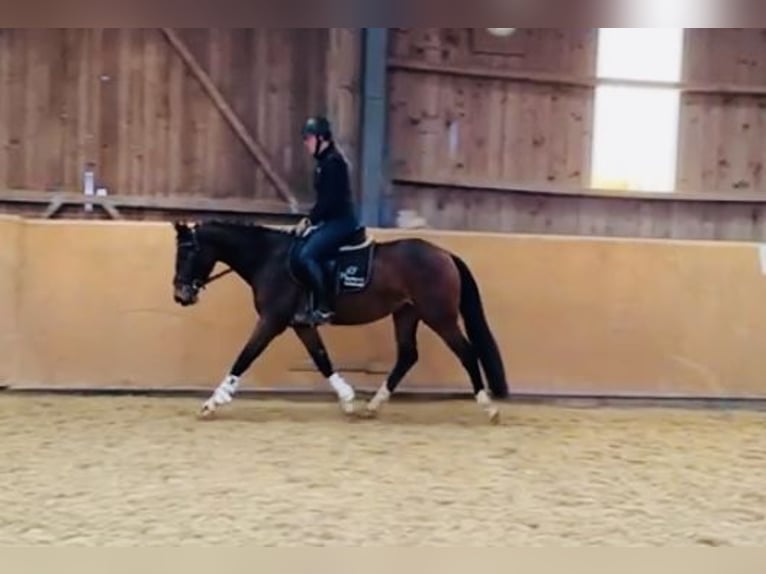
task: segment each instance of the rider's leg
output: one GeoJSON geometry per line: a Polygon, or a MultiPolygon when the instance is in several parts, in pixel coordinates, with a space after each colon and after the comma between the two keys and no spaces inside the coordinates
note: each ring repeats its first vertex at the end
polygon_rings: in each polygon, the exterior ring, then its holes
{"type": "Polygon", "coordinates": [[[317,255],[317,249],[313,240],[320,240],[316,242],[321,243],[321,239],[314,236],[307,243],[301,251],[300,257],[301,263],[305,272],[310,288],[316,299],[316,307],[323,312],[328,311],[328,303],[327,282],[321,264],[320,259],[317,255]]]}
{"type": "Polygon", "coordinates": [[[327,222],[310,234],[300,253],[300,260],[306,272],[311,287],[317,299],[318,319],[325,320],[331,316],[330,295],[329,290],[322,266],[322,262],[335,255],[344,242],[355,229],[354,221],[337,220],[327,222]]]}

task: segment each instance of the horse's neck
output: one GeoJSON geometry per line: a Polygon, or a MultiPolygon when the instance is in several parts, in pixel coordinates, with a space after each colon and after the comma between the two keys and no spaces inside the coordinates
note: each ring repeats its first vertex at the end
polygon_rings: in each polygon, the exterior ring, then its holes
{"type": "Polygon", "coordinates": [[[266,264],[280,247],[277,236],[269,233],[265,230],[260,234],[255,234],[248,237],[231,232],[221,232],[216,235],[216,244],[218,260],[229,267],[247,281],[251,281],[266,264]]]}

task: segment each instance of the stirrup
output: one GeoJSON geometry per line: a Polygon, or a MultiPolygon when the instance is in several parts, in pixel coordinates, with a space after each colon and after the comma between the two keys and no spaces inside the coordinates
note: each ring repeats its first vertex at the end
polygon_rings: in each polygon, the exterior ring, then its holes
{"type": "Polygon", "coordinates": [[[316,309],[306,309],[304,308],[295,313],[291,321],[293,325],[315,326],[331,322],[335,314],[333,311],[329,311],[316,309]]]}
{"type": "Polygon", "coordinates": [[[312,326],[312,315],[310,311],[304,309],[296,312],[293,316],[291,320],[291,325],[302,326],[312,326]]]}
{"type": "Polygon", "coordinates": [[[331,322],[331,321],[334,316],[334,312],[327,310],[318,309],[314,309],[309,315],[311,322],[316,325],[323,324],[331,322]]]}

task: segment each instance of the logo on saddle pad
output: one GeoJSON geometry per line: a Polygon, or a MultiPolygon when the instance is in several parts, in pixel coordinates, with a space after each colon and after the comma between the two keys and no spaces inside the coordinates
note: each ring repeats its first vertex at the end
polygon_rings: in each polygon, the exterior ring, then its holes
{"type": "Polygon", "coordinates": [[[350,264],[342,268],[339,268],[337,275],[338,279],[338,290],[344,289],[355,290],[362,289],[366,286],[367,280],[368,269],[361,270],[358,265],[350,264]]]}
{"type": "Polygon", "coordinates": [[[330,276],[337,294],[360,292],[367,287],[371,279],[374,244],[368,241],[359,245],[342,248],[338,254],[334,257],[329,266],[330,276]]]}

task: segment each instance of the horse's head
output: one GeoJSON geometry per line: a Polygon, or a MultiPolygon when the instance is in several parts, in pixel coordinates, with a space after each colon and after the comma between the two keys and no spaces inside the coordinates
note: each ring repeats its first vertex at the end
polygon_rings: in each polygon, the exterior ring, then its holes
{"type": "Polygon", "coordinates": [[[211,246],[200,240],[198,228],[177,221],[174,225],[176,232],[176,249],[175,274],[173,282],[175,302],[183,306],[193,305],[197,302],[200,289],[204,287],[216,263],[216,256],[211,246]]]}

